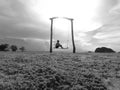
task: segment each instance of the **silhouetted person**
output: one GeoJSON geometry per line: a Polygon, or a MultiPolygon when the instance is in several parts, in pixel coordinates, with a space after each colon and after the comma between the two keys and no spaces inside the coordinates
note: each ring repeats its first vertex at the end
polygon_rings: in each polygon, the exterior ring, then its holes
{"type": "Polygon", "coordinates": [[[59,43],[61,41],[57,40],[57,42],[55,46],[55,48],[57,48],[61,47],[63,49],[62,45],[59,43]]]}

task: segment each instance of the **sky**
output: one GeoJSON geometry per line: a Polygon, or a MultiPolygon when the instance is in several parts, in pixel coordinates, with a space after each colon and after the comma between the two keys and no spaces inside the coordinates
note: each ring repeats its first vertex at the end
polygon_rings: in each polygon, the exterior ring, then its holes
{"type": "MultiPolygon", "coordinates": [[[[54,17],[65,17],[72,18],[74,19],[73,24],[74,22],[74,31],[75,43],[77,51],[93,51],[96,49],[94,48],[105,46],[111,48],[116,51],[120,51],[120,0],[0,0],[0,44],[5,43],[16,44],[20,46],[24,45],[29,50],[47,51],[49,50],[50,30],[50,22],[49,18],[54,17]]],[[[62,45],[65,47],[69,44],[69,50],[73,49],[72,48],[71,37],[71,25],[70,21],[62,18],[60,18],[54,20],[53,29],[53,44],[54,46],[56,40],[60,40],[62,45]]]]}

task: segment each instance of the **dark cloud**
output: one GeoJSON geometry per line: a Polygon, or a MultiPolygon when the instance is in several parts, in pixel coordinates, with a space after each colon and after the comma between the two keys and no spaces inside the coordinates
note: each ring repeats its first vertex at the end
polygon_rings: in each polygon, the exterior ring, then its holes
{"type": "Polygon", "coordinates": [[[44,43],[47,43],[47,41],[45,42],[41,41],[42,39],[44,40],[48,40],[49,36],[49,31],[48,33],[49,28],[49,24],[48,26],[47,24],[42,22],[42,21],[39,22],[34,20],[33,17],[34,16],[31,16],[27,9],[27,7],[24,2],[21,2],[21,0],[0,0],[0,43],[6,43],[15,44],[19,46],[22,45],[20,46],[24,45],[22,46],[28,46],[26,47],[30,49],[28,50],[37,50],[36,48],[40,48],[38,50],[45,50],[45,46],[47,47],[46,50],[48,47],[48,45],[44,45],[44,43]],[[37,39],[41,39],[36,42],[34,41],[37,39]],[[32,40],[29,39],[31,38],[32,40]],[[41,46],[42,45],[44,46],[41,46]]]}
{"type": "Polygon", "coordinates": [[[111,18],[110,11],[113,7],[114,7],[119,3],[118,0],[101,0],[101,3],[97,12],[98,12],[98,16],[97,16],[99,21],[103,22],[101,23],[105,23],[111,18]]]}
{"type": "Polygon", "coordinates": [[[18,0],[4,0],[4,2],[2,1],[0,1],[1,2],[0,7],[1,7],[0,14],[1,18],[0,19],[0,35],[4,35],[5,38],[5,36],[9,37],[7,36],[20,37],[26,37],[30,38],[28,37],[40,38],[47,39],[49,37],[47,31],[48,33],[49,27],[49,26],[44,23],[40,23],[39,21],[39,24],[36,20],[36,22],[32,20],[32,19],[28,13],[26,9],[26,6],[18,0]],[[4,5],[1,4],[4,3],[4,5]]]}

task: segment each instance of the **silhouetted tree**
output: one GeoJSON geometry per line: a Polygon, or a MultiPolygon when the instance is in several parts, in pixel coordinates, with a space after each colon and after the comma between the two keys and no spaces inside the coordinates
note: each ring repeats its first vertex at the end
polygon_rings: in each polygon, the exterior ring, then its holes
{"type": "Polygon", "coordinates": [[[18,49],[16,45],[11,45],[11,47],[10,47],[13,52],[17,51],[17,49],[18,49]]]}
{"type": "Polygon", "coordinates": [[[88,51],[88,53],[92,53],[92,51],[88,51]]]}
{"type": "Polygon", "coordinates": [[[22,52],[25,51],[25,47],[23,46],[18,49],[22,51],[22,52]]]}
{"type": "Polygon", "coordinates": [[[8,44],[1,44],[0,47],[0,51],[9,51],[8,46],[10,45],[8,44]]]}
{"type": "Polygon", "coordinates": [[[110,48],[104,47],[98,47],[100,48],[96,48],[95,52],[104,53],[111,53],[116,52],[110,48]]]}

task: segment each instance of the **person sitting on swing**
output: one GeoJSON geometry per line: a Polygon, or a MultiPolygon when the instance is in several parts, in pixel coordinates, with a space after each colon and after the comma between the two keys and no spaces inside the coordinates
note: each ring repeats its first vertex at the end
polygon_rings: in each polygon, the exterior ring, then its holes
{"type": "Polygon", "coordinates": [[[59,40],[57,40],[57,42],[55,46],[55,48],[57,48],[61,47],[63,49],[62,45],[61,45],[59,40]]]}

